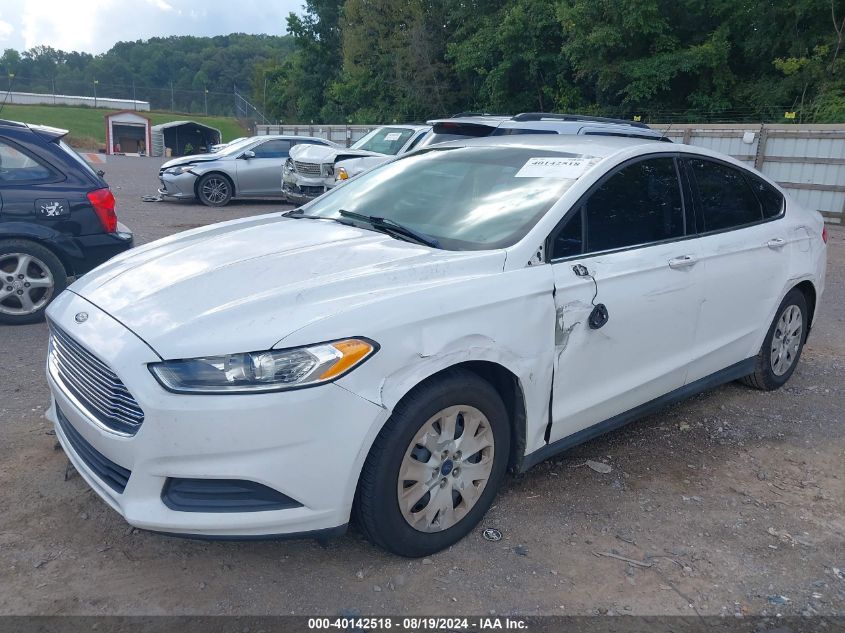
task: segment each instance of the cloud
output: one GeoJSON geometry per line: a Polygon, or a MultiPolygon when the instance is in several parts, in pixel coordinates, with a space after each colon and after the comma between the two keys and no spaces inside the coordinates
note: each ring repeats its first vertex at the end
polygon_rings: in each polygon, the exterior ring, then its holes
{"type": "Polygon", "coordinates": [[[10,23],[0,19],[0,42],[5,42],[10,39],[10,35],[15,31],[14,27],[10,23]]]}
{"type": "Polygon", "coordinates": [[[210,36],[235,32],[279,34],[285,33],[287,13],[301,11],[302,0],[278,0],[271,2],[260,0],[204,0],[199,6],[196,0],[149,0],[130,2],[122,0],[0,0],[0,39],[4,46],[24,50],[41,44],[68,51],[105,52],[118,41],[131,41],[159,36],[182,35],[210,36]]]}

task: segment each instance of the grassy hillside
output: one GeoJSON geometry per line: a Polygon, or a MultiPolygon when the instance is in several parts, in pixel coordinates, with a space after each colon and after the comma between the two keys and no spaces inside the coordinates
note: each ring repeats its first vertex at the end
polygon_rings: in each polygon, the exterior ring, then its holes
{"type": "MultiPolygon", "coordinates": [[[[0,118],[36,124],[48,125],[69,130],[68,143],[75,147],[85,149],[96,150],[105,146],[105,127],[104,118],[107,113],[118,111],[99,108],[79,107],[54,105],[16,105],[6,104],[0,113],[0,118]]],[[[176,120],[192,120],[220,129],[224,142],[249,134],[236,119],[227,117],[203,116],[177,113],[157,112],[140,112],[152,120],[153,125],[176,120]]]]}

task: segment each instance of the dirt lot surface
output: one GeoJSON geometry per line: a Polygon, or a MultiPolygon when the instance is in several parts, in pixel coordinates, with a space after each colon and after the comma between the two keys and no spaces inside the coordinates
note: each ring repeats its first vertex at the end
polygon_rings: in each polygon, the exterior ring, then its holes
{"type": "MultiPolygon", "coordinates": [[[[508,482],[482,526],[452,549],[421,561],[396,558],[368,544],[354,531],[323,546],[314,542],[200,542],[133,530],[71,471],[43,414],[49,398],[42,371],[47,347],[44,324],[0,329],[0,345],[6,365],[0,391],[0,614],[370,614],[374,613],[505,614],[845,614],[845,249],[845,230],[831,227],[827,293],[802,361],[786,388],[767,394],[733,384],[706,393],[591,442],[508,482]],[[583,465],[587,459],[605,462],[613,469],[604,474],[583,465]],[[500,529],[502,541],[485,541],[482,528],[500,529]]],[[[188,203],[144,203],[139,196],[155,192],[157,160],[115,157],[106,166],[107,178],[116,192],[120,219],[134,229],[139,243],[199,225],[281,208],[278,202],[240,202],[218,211],[188,203]]]]}

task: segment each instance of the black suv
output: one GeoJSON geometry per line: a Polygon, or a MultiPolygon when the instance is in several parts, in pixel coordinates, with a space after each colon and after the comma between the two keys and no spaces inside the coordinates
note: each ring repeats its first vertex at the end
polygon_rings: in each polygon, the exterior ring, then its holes
{"type": "Polygon", "coordinates": [[[0,120],[0,323],[28,323],[42,319],[48,303],[67,286],[68,277],[81,275],[133,245],[133,234],[116,220],[114,197],[100,172],[95,172],[84,159],[61,140],[68,131],[47,127],[0,120]]]}

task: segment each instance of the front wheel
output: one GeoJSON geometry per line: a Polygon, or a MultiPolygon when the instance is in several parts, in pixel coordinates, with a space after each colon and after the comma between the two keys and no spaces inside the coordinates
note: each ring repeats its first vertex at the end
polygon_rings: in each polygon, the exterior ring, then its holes
{"type": "Polygon", "coordinates": [[[796,368],[805,342],[809,324],[809,316],[806,298],[800,290],[792,289],[786,296],[779,307],[756,359],[755,372],[742,379],[743,384],[759,389],[768,391],[777,389],[786,383],[796,368]]]}
{"type": "Polygon", "coordinates": [[[229,203],[233,194],[233,186],[231,181],[224,175],[217,173],[213,173],[202,176],[197,184],[197,196],[200,202],[207,206],[214,207],[222,207],[229,203]]]}
{"type": "Polygon", "coordinates": [[[479,522],[491,505],[505,474],[510,451],[510,431],[507,410],[492,385],[470,372],[455,369],[431,380],[406,397],[396,408],[374,443],[361,474],[355,507],[356,519],[365,536],[374,543],[396,554],[411,557],[425,556],[450,546],[462,538],[479,522]]]}
{"type": "Polygon", "coordinates": [[[25,240],[0,240],[0,323],[15,324],[33,323],[42,320],[48,304],[67,286],[67,276],[63,265],[54,253],[39,244],[25,240]]]}

